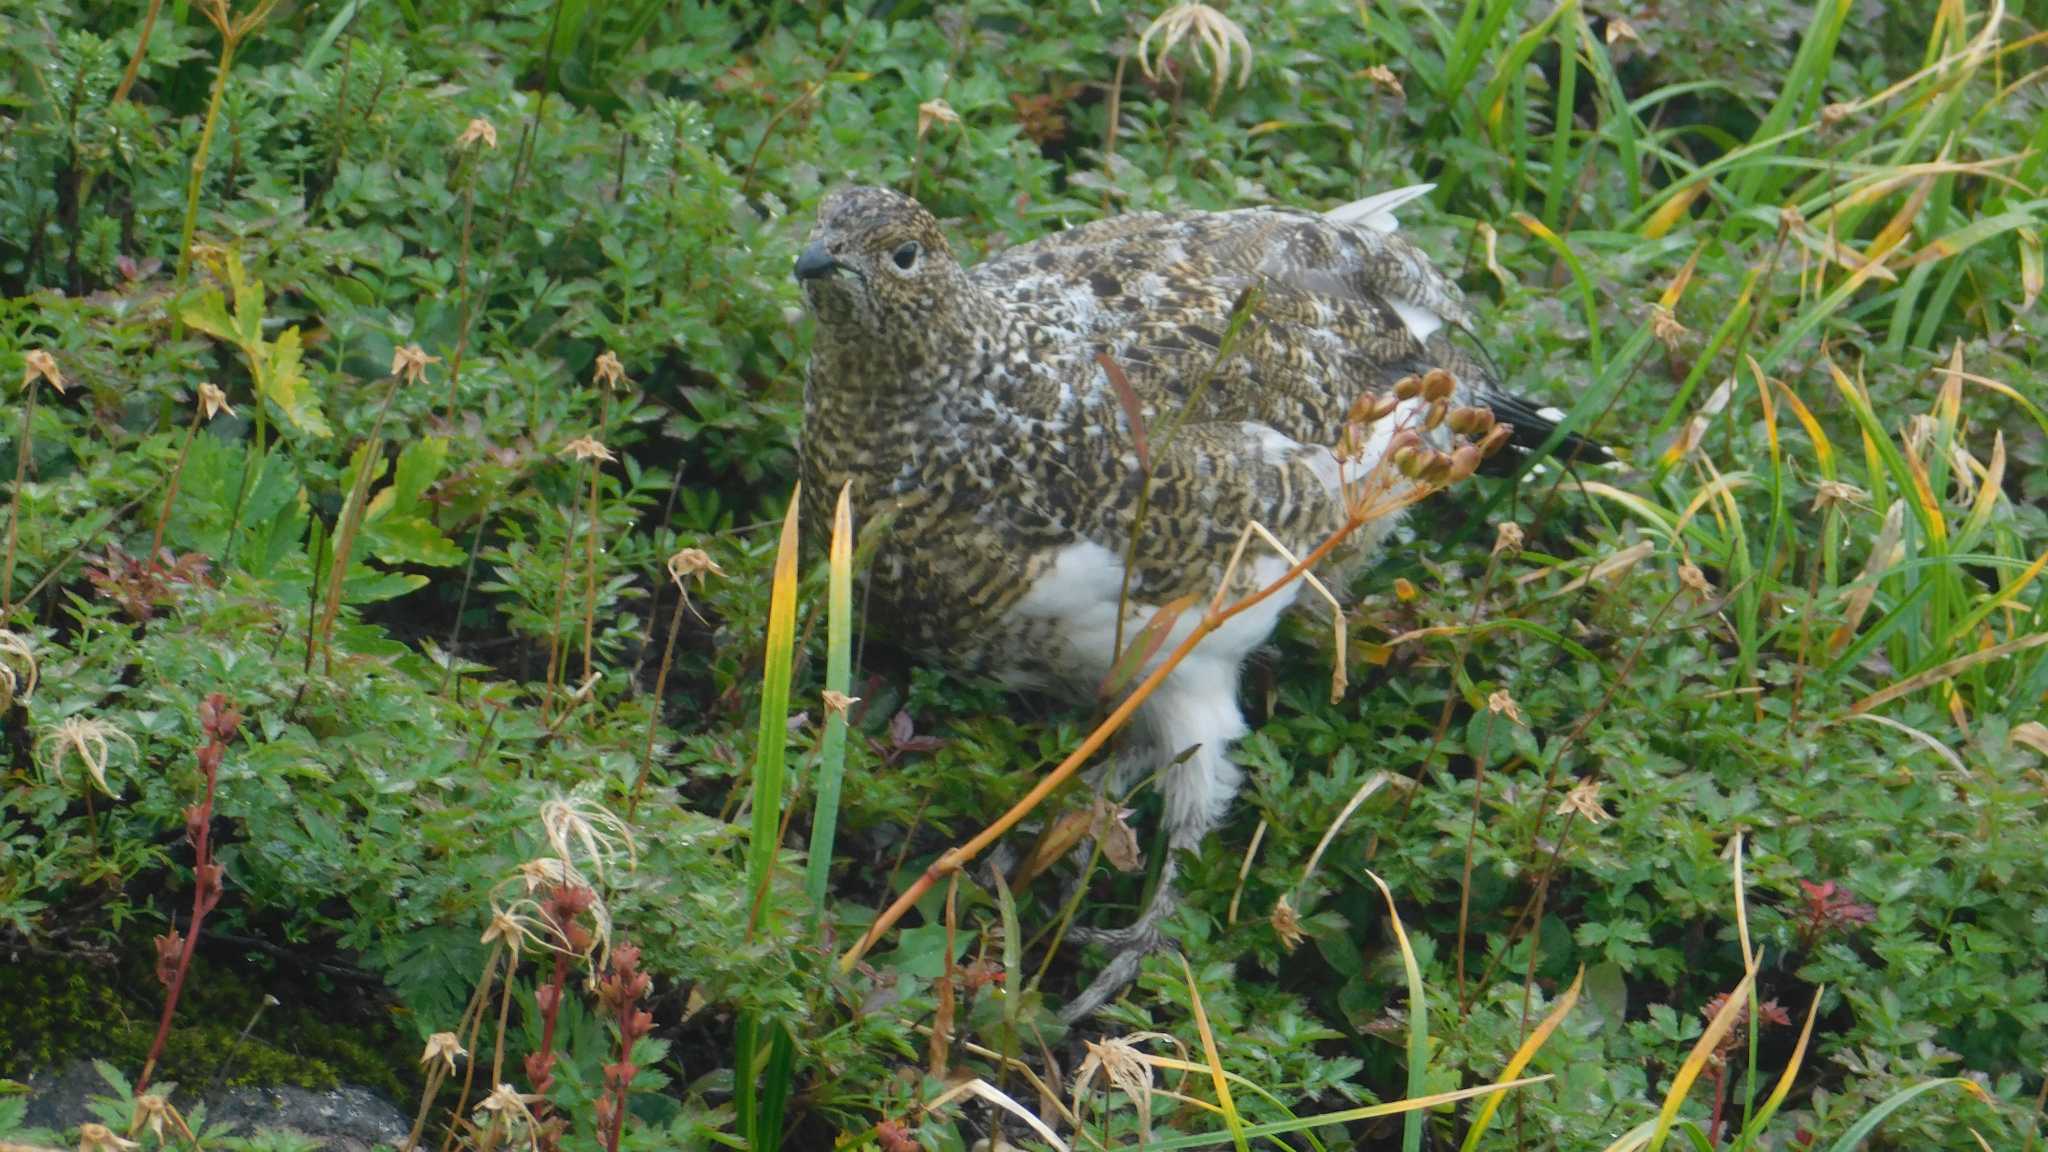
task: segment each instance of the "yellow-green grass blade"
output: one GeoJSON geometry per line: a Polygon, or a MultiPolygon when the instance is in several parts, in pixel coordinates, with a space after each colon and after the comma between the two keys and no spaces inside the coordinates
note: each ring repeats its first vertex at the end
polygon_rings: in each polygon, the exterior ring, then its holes
{"type": "MultiPolygon", "coordinates": [[[[1541,1023],[1519,1046],[1495,1083],[1496,1088],[1515,1081],[1574,1007],[1582,989],[1584,970],[1582,966],[1570,986],[1541,1023]]],[[[1505,1094],[1497,1093],[1487,1097],[1476,1113],[1461,1148],[1463,1152],[1474,1152],[1480,1139],[1491,1123],[1505,1094]]]]}
{"type": "MultiPolygon", "coordinates": [[[[825,716],[806,877],[806,890],[813,910],[822,910],[828,884],[844,770],[848,718],[845,709],[828,704],[823,710],[825,716]]],[[[825,689],[843,703],[849,694],[851,681],[853,533],[849,485],[839,492],[828,557],[827,646],[825,689]]]]}

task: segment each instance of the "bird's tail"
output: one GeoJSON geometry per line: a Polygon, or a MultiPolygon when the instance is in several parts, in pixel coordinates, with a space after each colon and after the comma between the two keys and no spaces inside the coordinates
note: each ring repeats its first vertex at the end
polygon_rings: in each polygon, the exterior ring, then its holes
{"type": "Polygon", "coordinates": [[[1551,444],[1554,435],[1567,418],[1567,414],[1556,407],[1539,404],[1497,388],[1489,388],[1482,394],[1481,399],[1500,421],[1514,426],[1509,444],[1525,454],[1537,452],[1549,444],[1549,454],[1565,462],[1598,465],[1617,463],[1617,457],[1605,446],[1574,431],[1568,431],[1555,444],[1551,444]]]}
{"type": "Polygon", "coordinates": [[[1400,207],[1431,192],[1436,186],[1431,183],[1423,183],[1382,192],[1332,209],[1324,213],[1325,218],[1334,222],[1361,225],[1382,233],[1392,233],[1398,230],[1398,221],[1393,213],[1400,207]]]}

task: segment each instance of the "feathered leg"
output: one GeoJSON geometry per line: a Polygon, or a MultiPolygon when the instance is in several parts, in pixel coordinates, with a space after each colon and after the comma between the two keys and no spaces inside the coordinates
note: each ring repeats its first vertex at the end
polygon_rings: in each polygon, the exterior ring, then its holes
{"type": "Polygon", "coordinates": [[[1068,937],[1080,943],[1101,945],[1112,950],[1111,960],[1090,984],[1061,1009],[1060,1018],[1069,1025],[1090,1015],[1135,981],[1144,958],[1167,943],[1161,928],[1177,907],[1175,884],[1179,851],[1197,851],[1207,834],[1223,817],[1240,784],[1243,772],[1228,758],[1228,746],[1247,731],[1237,703],[1237,664],[1195,656],[1182,665],[1140,713],[1158,748],[1194,749],[1166,770],[1162,788],[1168,844],[1154,894],[1135,922],[1118,930],[1075,928],[1068,937]]]}

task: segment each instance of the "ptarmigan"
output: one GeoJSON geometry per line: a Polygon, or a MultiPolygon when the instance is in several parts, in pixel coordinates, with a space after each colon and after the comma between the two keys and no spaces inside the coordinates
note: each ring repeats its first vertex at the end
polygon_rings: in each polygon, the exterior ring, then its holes
{"type": "MultiPolygon", "coordinates": [[[[815,523],[849,479],[861,523],[891,515],[870,575],[868,627],[916,654],[1009,683],[1089,698],[1112,668],[1119,634],[1127,645],[1162,604],[1214,591],[1248,522],[1256,521],[1297,554],[1313,548],[1344,520],[1338,447],[1352,402],[1435,367],[1454,374],[1457,403],[1491,408],[1525,445],[1543,442],[1557,414],[1508,396],[1452,336],[1472,319],[1460,293],[1416,247],[1394,234],[1393,210],[1424,191],[1401,189],[1322,214],[1275,208],[1117,216],[1014,247],[963,270],[933,217],[913,199],[876,187],[845,187],[827,195],[795,269],[816,319],[801,443],[803,490],[815,523]],[[1129,414],[1135,406],[1149,435],[1150,505],[1134,548],[1130,537],[1145,477],[1129,414]],[[1228,355],[1218,358],[1233,317],[1254,288],[1228,355]]],[[[1172,907],[1173,853],[1195,848],[1224,815],[1241,782],[1229,746],[1247,731],[1237,698],[1239,669],[1299,593],[1300,581],[1208,636],[1142,707],[1117,774],[1132,781],[1160,767],[1170,849],[1154,901],[1128,930],[1087,935],[1117,950],[1109,966],[1063,1013],[1081,1018],[1131,981],[1172,907]]],[[[1237,576],[1242,588],[1264,586],[1290,567],[1269,548],[1253,548],[1237,576]]],[[[1382,520],[1357,534],[1343,561],[1368,560],[1392,524],[1382,520]]],[[[1352,469],[1369,469],[1389,438],[1378,434],[1352,469]]],[[[1185,612],[1161,652],[1180,641],[1201,613],[1185,612]]]]}

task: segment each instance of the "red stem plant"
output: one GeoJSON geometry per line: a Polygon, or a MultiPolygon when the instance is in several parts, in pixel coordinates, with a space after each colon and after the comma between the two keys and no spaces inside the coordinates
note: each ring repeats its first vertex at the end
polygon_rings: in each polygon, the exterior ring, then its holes
{"type": "Polygon", "coordinates": [[[595,940],[580,921],[596,902],[596,894],[586,886],[571,883],[555,886],[541,905],[543,915],[565,946],[556,950],[549,983],[536,990],[535,999],[543,1023],[541,1046],[525,1058],[525,1068],[533,1095],[542,1098],[532,1108],[537,1122],[539,1146],[543,1151],[559,1145],[559,1126],[545,1123],[549,1104],[545,1098],[553,1085],[552,1070],[556,1061],[555,1036],[572,957],[587,955],[595,940]]]}
{"type": "Polygon", "coordinates": [[[209,830],[215,802],[218,769],[228,743],[236,733],[242,718],[221,693],[207,695],[200,712],[202,728],[208,739],[196,755],[206,783],[203,800],[185,809],[186,838],[195,851],[195,886],[192,909],[186,934],[182,938],[175,928],[156,939],[158,957],[157,976],[167,992],[158,1028],[134,1091],[139,1095],[146,1089],[161,1057],[205,918],[219,902],[224,882],[224,868],[213,861],[209,830]]]}
{"type": "Polygon", "coordinates": [[[601,1010],[614,1018],[619,1036],[618,1061],[603,1068],[604,1093],[596,1105],[597,1126],[607,1152],[618,1152],[631,1084],[639,1069],[631,1060],[636,1042],[651,1031],[652,1015],[636,1006],[651,989],[651,978],[639,970],[640,950],[623,941],[612,951],[606,977],[599,983],[598,994],[601,1010]]]}

